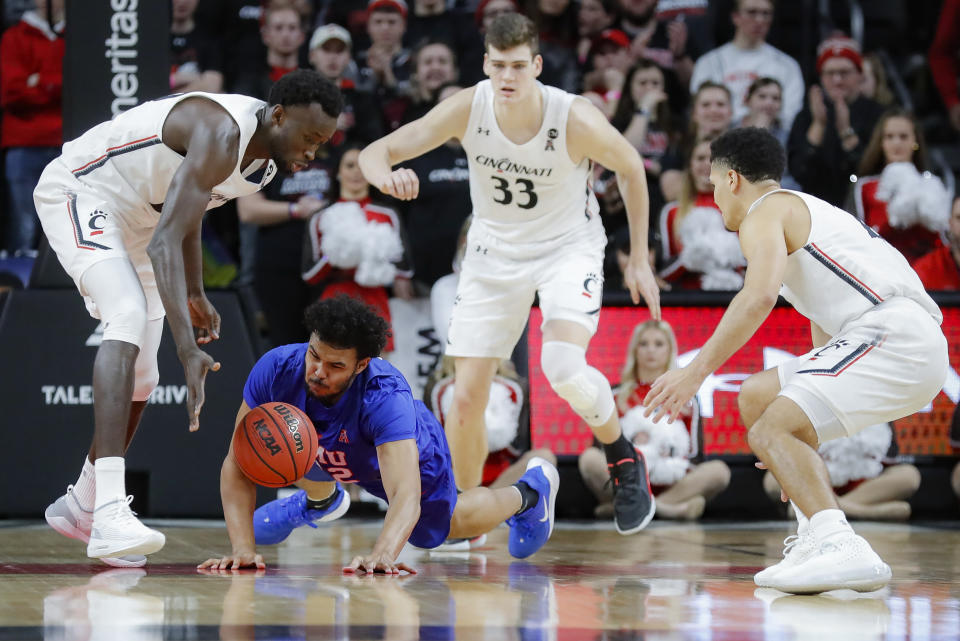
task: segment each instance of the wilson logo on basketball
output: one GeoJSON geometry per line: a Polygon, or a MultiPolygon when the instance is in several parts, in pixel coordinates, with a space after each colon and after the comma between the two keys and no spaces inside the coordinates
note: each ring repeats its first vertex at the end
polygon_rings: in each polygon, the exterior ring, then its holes
{"type": "Polygon", "coordinates": [[[290,410],[288,406],[284,404],[276,404],[273,409],[283,419],[287,426],[287,428],[295,442],[296,446],[296,452],[301,452],[303,449],[303,440],[299,431],[300,421],[290,410]]]}
{"type": "Polygon", "coordinates": [[[275,456],[281,452],[281,447],[276,441],[265,421],[263,419],[259,419],[254,423],[254,427],[265,448],[269,451],[271,456],[275,456]]]}

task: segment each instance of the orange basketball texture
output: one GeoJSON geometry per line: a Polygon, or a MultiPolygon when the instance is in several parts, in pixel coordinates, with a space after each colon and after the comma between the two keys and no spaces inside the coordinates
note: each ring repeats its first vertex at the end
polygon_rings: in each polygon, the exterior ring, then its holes
{"type": "Polygon", "coordinates": [[[318,441],[315,429],[310,419],[297,407],[283,402],[268,402],[251,409],[238,424],[233,435],[233,448],[234,456],[242,472],[251,480],[260,485],[268,487],[284,487],[302,478],[315,462],[318,448],[318,441]]]}

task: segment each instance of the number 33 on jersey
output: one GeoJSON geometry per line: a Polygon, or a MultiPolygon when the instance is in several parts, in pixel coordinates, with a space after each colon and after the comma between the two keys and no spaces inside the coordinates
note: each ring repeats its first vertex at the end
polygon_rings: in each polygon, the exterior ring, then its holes
{"type": "Polygon", "coordinates": [[[477,85],[467,127],[462,143],[468,157],[470,176],[470,187],[475,219],[496,237],[507,242],[532,243],[554,239],[576,229],[595,216],[599,208],[591,187],[591,162],[585,158],[576,165],[571,161],[567,147],[567,123],[570,106],[576,96],[538,83],[544,101],[544,117],[539,131],[528,141],[518,145],[506,137],[499,128],[493,108],[493,93],[490,81],[483,81],[477,85]]]}

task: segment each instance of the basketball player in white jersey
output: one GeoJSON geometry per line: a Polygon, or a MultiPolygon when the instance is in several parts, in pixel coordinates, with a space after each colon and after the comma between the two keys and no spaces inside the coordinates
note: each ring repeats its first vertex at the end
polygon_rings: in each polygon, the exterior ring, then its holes
{"type": "Polygon", "coordinates": [[[779,293],[810,321],[813,351],[746,379],[738,400],[751,448],[794,504],[799,522],[797,537],[789,537],[783,560],[755,575],[757,585],[795,593],[812,593],[845,588],[866,592],[885,586],[892,572],[865,540],[854,533],[838,506],[824,465],[816,450],[821,442],[854,434],[868,426],[901,418],[924,408],[941,390],[948,372],[947,342],[940,328],[942,314],[902,255],[852,215],[808,194],[780,189],[779,181],[784,168],[784,149],[765,129],[747,128],[730,131],[711,143],[713,193],[728,229],[737,232],[748,265],[743,288],[733,299],[710,339],[687,367],[666,373],[655,382],[644,403],[647,414],[675,416],[697,391],[704,379],[746,343],[775,305],[779,293]]]}
{"type": "Polygon", "coordinates": [[[474,220],[469,233],[445,354],[455,356],[456,392],[446,425],[457,483],[462,491],[479,485],[487,449],[483,414],[499,360],[509,357],[525,326],[536,293],[544,316],[541,368],[555,391],[587,422],[604,446],[613,481],[616,526],[623,535],[639,531],[652,519],[655,508],[642,458],[622,435],[609,381],[585,360],[586,348],[597,327],[602,300],[602,266],[605,237],[591,185],[592,161],[614,170],[627,208],[631,237],[631,256],[624,277],[636,304],[642,295],[654,317],[659,318],[659,292],[648,261],[647,229],[649,201],[641,156],[588,101],[537,82],[542,66],[535,25],[520,13],[497,17],[486,32],[485,80],[441,102],[428,114],[367,147],[360,155],[360,166],[370,183],[399,199],[413,199],[418,193],[419,179],[411,169],[390,170],[393,165],[436,148],[451,138],[459,139],[467,153],[474,220]]]}
{"type": "Polygon", "coordinates": [[[103,321],[103,340],[97,352],[93,373],[95,428],[92,444],[77,482],[45,511],[47,522],[63,535],[88,542],[87,554],[119,566],[144,565],[145,556],[163,547],[165,535],[143,525],[131,512],[124,482],[124,457],[150,393],[158,381],[157,354],[165,314],[168,319],[184,369],[188,390],[187,408],[190,432],[198,429],[206,372],[220,368],[199,346],[219,337],[220,317],[205,296],[201,275],[200,227],[205,210],[260,189],[273,177],[278,165],[293,172],[307,166],[320,145],[334,133],[341,106],[340,90],[313,71],[296,71],[285,76],[272,87],[268,103],[240,95],[190,93],[171,96],[134,107],[65,144],[61,155],[45,168],[34,195],[39,218],[50,245],[84,297],[91,315],[103,321]]]}

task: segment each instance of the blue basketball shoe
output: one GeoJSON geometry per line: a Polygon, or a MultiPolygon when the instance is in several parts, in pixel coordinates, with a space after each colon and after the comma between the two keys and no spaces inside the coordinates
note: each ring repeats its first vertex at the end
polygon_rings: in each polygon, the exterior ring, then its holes
{"type": "Polygon", "coordinates": [[[559,484],[558,470],[549,462],[539,457],[532,457],[528,463],[525,473],[519,480],[525,482],[541,496],[536,505],[507,519],[506,523],[510,526],[509,543],[508,548],[511,555],[517,558],[526,558],[533,554],[543,546],[552,534],[554,523],[554,507],[559,484]]]}
{"type": "Polygon", "coordinates": [[[305,490],[300,490],[284,498],[271,501],[256,509],[253,517],[256,545],[267,545],[279,543],[286,539],[295,528],[305,525],[316,528],[315,523],[336,520],[346,513],[350,505],[349,495],[338,483],[335,490],[337,497],[325,510],[307,510],[307,498],[305,490]]]}

